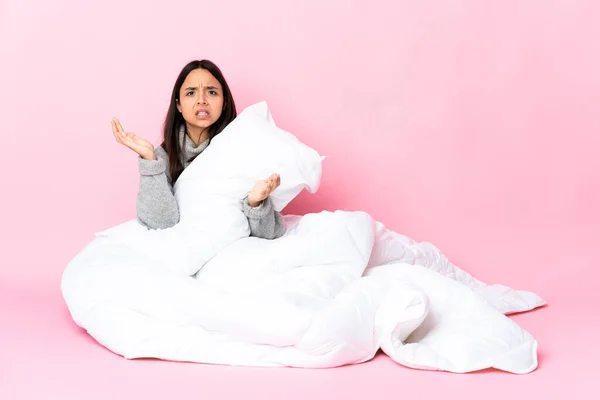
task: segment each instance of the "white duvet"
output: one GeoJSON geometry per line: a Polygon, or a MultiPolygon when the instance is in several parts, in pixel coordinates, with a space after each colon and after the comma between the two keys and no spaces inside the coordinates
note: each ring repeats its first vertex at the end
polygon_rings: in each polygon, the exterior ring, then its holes
{"type": "Polygon", "coordinates": [[[323,212],[301,216],[286,216],[286,235],[273,241],[250,237],[240,201],[258,179],[279,171],[283,185],[271,195],[278,210],[283,209],[303,188],[314,193],[320,184],[322,156],[276,125],[264,102],[246,108],[183,173],[174,188],[182,216],[179,224],[167,230],[148,230],[133,220],[102,232],[67,265],[62,278],[62,292],[75,323],[87,330],[101,345],[127,358],[156,358],[179,361],[251,366],[286,366],[310,368],[324,368],[364,362],[372,358],[380,349],[396,362],[411,368],[464,372],[493,368],[519,374],[533,371],[537,366],[537,340],[505,315],[533,309],[546,303],[535,294],[497,285],[487,285],[452,264],[434,245],[416,242],[390,230],[364,212],[323,212]]]}

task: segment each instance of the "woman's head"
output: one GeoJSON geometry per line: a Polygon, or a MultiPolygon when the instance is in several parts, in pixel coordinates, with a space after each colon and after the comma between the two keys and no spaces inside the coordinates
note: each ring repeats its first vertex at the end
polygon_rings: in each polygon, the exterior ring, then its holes
{"type": "Polygon", "coordinates": [[[181,159],[181,148],[179,140],[179,130],[183,125],[189,134],[201,134],[209,140],[218,134],[232,121],[236,118],[237,112],[234,100],[229,87],[220,69],[213,62],[206,60],[195,60],[184,66],[176,80],[174,85],[164,126],[164,140],[162,145],[169,156],[169,168],[173,184],[184,169],[181,159]]]}

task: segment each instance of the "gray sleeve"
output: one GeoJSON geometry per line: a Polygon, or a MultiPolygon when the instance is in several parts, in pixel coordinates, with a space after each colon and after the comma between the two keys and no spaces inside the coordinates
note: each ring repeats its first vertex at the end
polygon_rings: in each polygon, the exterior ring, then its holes
{"type": "Polygon", "coordinates": [[[243,201],[243,209],[245,214],[248,219],[251,233],[250,236],[252,236],[267,239],[275,239],[281,237],[285,232],[285,222],[282,215],[274,209],[271,199],[269,197],[262,202],[259,206],[254,208],[249,205],[246,197],[243,201]]]}
{"type": "Polygon", "coordinates": [[[139,158],[140,184],[136,200],[137,216],[138,221],[150,229],[165,229],[174,226],[179,220],[179,212],[177,203],[172,190],[172,186],[168,174],[168,157],[162,148],[157,148],[155,152],[157,160],[146,160],[140,157],[139,158]]]}

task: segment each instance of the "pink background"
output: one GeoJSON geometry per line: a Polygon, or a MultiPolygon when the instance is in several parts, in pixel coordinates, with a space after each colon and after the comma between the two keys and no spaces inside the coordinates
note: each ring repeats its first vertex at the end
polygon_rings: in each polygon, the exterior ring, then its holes
{"type": "Polygon", "coordinates": [[[134,217],[138,175],[135,154],[115,142],[110,129],[110,117],[118,116],[126,128],[159,144],[160,129],[173,83],[180,68],[191,58],[212,58],[225,72],[240,108],[264,99],[269,103],[278,123],[327,156],[322,189],[314,196],[302,195],[286,212],[318,211],[322,209],[361,209],[400,233],[436,244],[457,263],[484,278],[534,289],[546,295],[560,284],[570,291],[595,284],[587,275],[600,270],[594,263],[600,218],[600,144],[599,119],[600,89],[600,25],[596,24],[599,7],[595,1],[511,1],[496,5],[479,1],[399,1],[393,7],[389,1],[302,1],[295,5],[263,0],[249,2],[201,1],[166,2],[149,7],[148,3],[108,1],[92,6],[76,1],[3,0],[0,16],[3,154],[0,160],[3,177],[2,277],[37,279],[57,284],[61,271],[72,256],[100,230],[134,217]]]}
{"type": "Polygon", "coordinates": [[[315,195],[302,194],[285,212],[292,213],[337,209],[364,210],[399,233],[436,244],[458,265],[482,279],[536,292],[553,304],[598,298],[600,202],[600,3],[594,0],[456,1],[323,0],[187,1],[150,2],[106,0],[99,4],[70,0],[52,1],[4,0],[0,2],[0,102],[3,152],[0,161],[3,188],[0,203],[2,212],[0,288],[5,293],[23,283],[49,293],[60,308],[59,281],[66,263],[99,231],[134,217],[138,175],[135,154],[113,141],[109,120],[116,115],[128,129],[158,144],[171,88],[181,67],[191,59],[209,58],[223,68],[240,110],[251,103],[267,100],[278,123],[327,157],[321,190],[315,195]]]}

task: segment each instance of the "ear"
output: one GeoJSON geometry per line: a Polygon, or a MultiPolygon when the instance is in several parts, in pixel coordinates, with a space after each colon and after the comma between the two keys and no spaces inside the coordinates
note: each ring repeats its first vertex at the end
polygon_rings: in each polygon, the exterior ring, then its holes
{"type": "Polygon", "coordinates": [[[182,112],[181,107],[179,103],[179,101],[180,100],[176,99],[177,109],[180,113],[182,112]]]}

